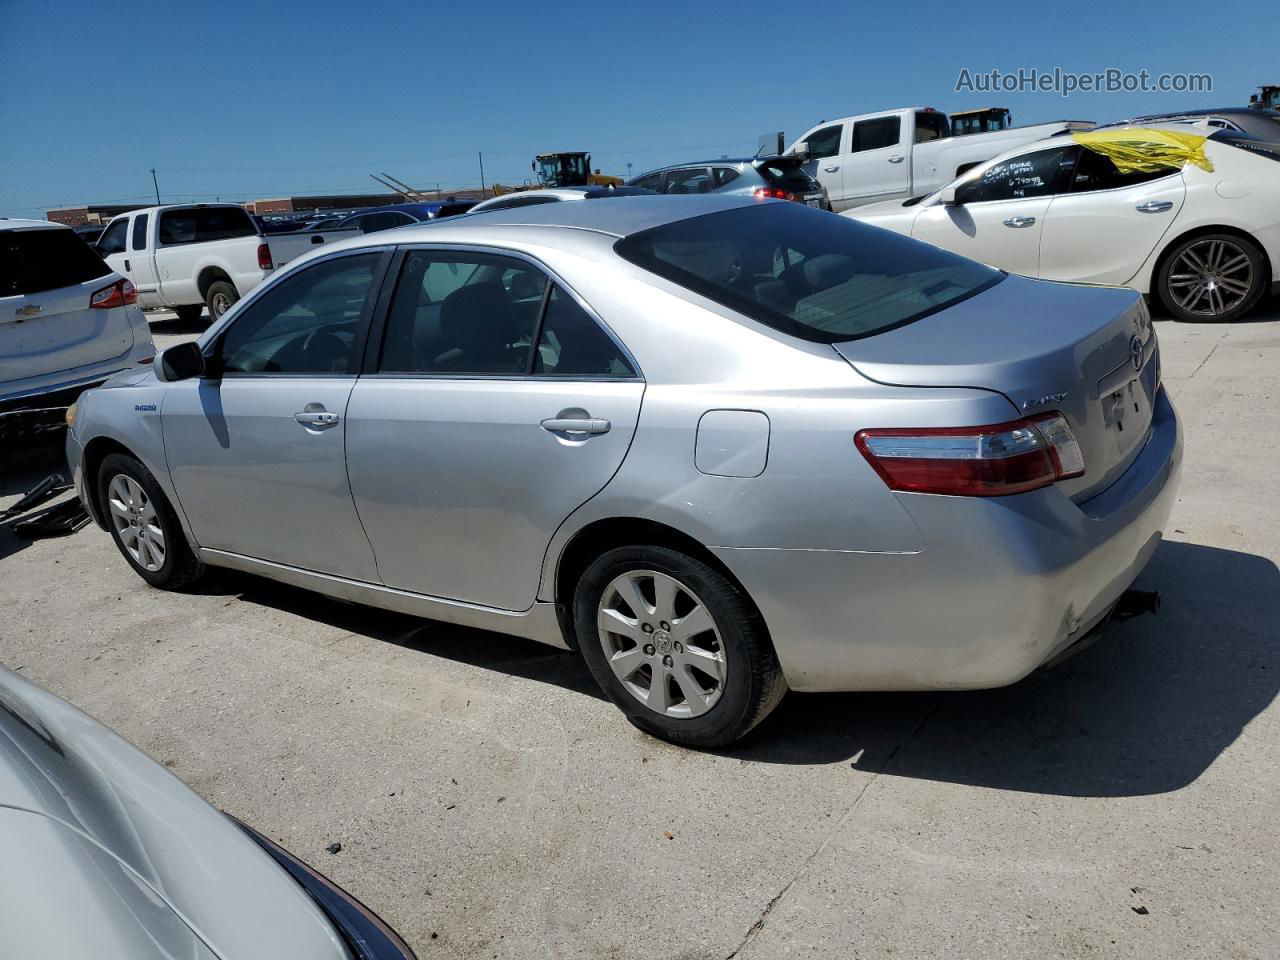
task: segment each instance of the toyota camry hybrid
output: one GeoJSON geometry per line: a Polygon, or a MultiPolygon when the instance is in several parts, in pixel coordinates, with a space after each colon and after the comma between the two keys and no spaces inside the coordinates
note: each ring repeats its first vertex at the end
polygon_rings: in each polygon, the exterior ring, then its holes
{"type": "Polygon", "coordinates": [[[1173,503],[1182,450],[1178,424],[1161,379],[1156,333],[1135,290],[1024,279],[887,231],[796,204],[750,198],[641,196],[498,211],[350,239],[293,264],[242,300],[196,342],[166,349],[150,369],[117,377],[69,410],[68,456],[81,497],[136,572],[154,587],[184,588],[208,566],[234,568],[367,604],[577,649],[605,692],[642,730],[689,746],[727,745],[761,721],[786,692],[984,688],[1009,684],[1095,634],[1156,549],[1173,503]]]}

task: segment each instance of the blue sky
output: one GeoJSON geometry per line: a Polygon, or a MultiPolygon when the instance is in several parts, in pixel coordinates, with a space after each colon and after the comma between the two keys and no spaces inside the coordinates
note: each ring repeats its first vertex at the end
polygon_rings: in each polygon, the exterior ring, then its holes
{"type": "Polygon", "coordinates": [[[152,194],[150,167],[156,167],[164,202],[379,190],[367,174],[385,171],[418,187],[479,185],[477,151],[484,151],[487,181],[519,182],[537,151],[586,149],[604,172],[621,175],[674,161],[754,152],[758,135],[771,129],[796,135],[822,119],[906,105],[931,105],[946,111],[996,104],[1010,106],[1018,123],[1064,118],[1104,120],[1163,109],[1243,103],[1257,83],[1280,81],[1274,30],[1262,26],[1266,4],[1230,2],[1136,5],[1080,0],[1069,6],[1029,3],[1006,5],[808,3],[522,3],[442,4],[405,2],[124,0],[0,0],[0,110],[5,146],[0,179],[0,215],[27,216],[73,202],[146,202],[152,194]],[[1210,73],[1213,94],[1139,94],[955,93],[958,72],[1035,68],[1083,73],[1104,70],[1210,73]]]}

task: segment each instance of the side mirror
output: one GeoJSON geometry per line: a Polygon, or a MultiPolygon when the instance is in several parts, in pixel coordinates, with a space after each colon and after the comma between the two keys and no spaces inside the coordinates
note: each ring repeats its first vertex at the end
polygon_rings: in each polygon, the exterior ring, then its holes
{"type": "Polygon", "coordinates": [[[792,148],[791,155],[795,156],[804,161],[809,160],[810,148],[807,141],[803,141],[792,148]]]}
{"type": "Polygon", "coordinates": [[[957,192],[955,186],[947,186],[939,192],[939,200],[943,205],[952,206],[958,206],[963,205],[963,201],[959,200],[957,196],[957,192]]]}
{"type": "Polygon", "coordinates": [[[154,362],[157,378],[163,382],[174,382],[200,376],[204,371],[204,358],[200,348],[196,342],[190,341],[164,349],[156,358],[154,362]]]}

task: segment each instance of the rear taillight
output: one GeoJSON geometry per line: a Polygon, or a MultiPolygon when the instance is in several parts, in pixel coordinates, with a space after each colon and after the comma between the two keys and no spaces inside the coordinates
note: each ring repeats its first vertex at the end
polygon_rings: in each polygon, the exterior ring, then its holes
{"type": "Polygon", "coordinates": [[[122,279],[91,294],[90,307],[108,309],[137,303],[137,296],[136,289],[130,280],[122,279]]]}
{"type": "Polygon", "coordinates": [[[758,198],[778,199],[790,201],[797,201],[801,199],[795,194],[789,191],[776,187],[758,187],[754,189],[753,194],[758,198]]]}
{"type": "Polygon", "coordinates": [[[1085,467],[1082,451],[1065,416],[1056,412],[987,427],[870,429],[860,431],[854,439],[859,450],[891,489],[907,492],[968,496],[1002,496],[1030,491],[1084,473],[1085,467]]]}
{"type": "Polygon", "coordinates": [[[270,250],[268,244],[264,242],[259,245],[257,252],[258,265],[261,270],[269,270],[273,269],[273,264],[270,250]]]}

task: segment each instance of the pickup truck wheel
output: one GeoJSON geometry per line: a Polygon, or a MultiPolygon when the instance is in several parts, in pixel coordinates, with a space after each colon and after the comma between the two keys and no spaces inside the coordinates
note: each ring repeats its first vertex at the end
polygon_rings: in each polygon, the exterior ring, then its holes
{"type": "Polygon", "coordinates": [[[175,311],[179,321],[185,324],[192,324],[199,321],[205,308],[205,304],[192,304],[178,306],[175,311]]]}
{"type": "Polygon", "coordinates": [[[211,321],[217,321],[233,305],[238,301],[239,295],[234,285],[226,281],[215,281],[208,289],[206,295],[206,302],[209,309],[211,321]]]}

